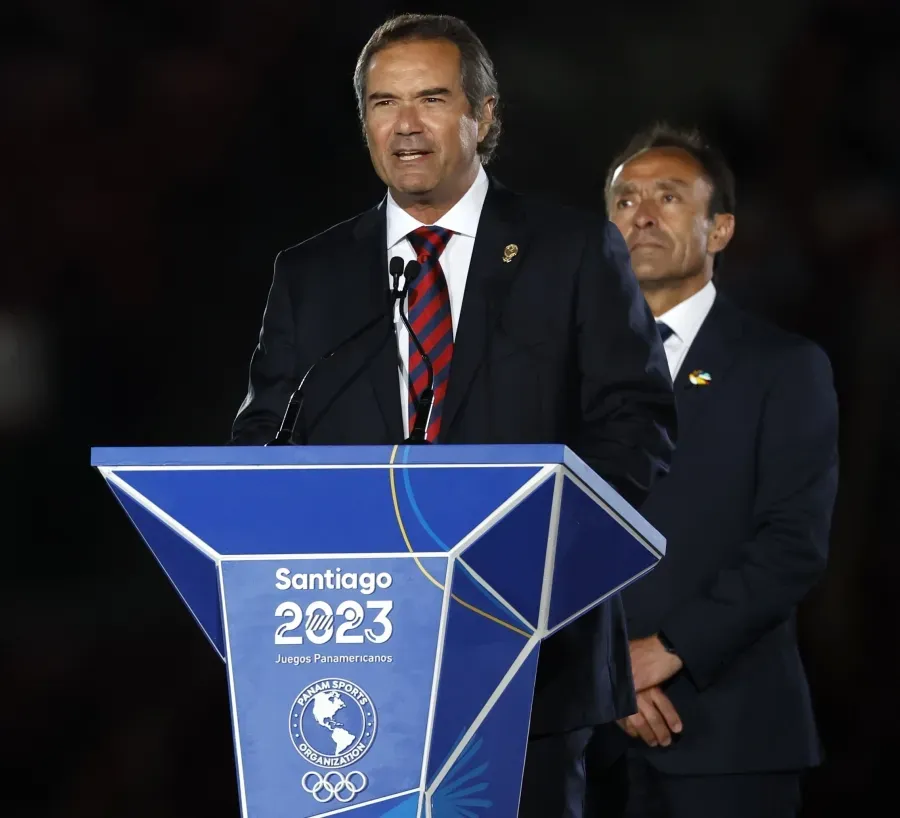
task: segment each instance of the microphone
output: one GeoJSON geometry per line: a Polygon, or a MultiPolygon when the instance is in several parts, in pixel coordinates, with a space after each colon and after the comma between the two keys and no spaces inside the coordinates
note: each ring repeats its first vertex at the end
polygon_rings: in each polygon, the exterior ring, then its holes
{"type": "Polygon", "coordinates": [[[275,438],[265,446],[293,445],[294,432],[305,398],[304,386],[313,371],[321,362],[331,358],[391,314],[397,298],[402,297],[399,287],[399,282],[403,267],[403,260],[399,257],[393,257],[389,264],[389,270],[393,283],[389,298],[389,306],[385,311],[377,315],[320,357],[311,364],[302,377],[298,386],[291,396],[280,428],[275,438]]]}
{"type": "MultiPolygon", "coordinates": [[[[400,277],[403,273],[404,267],[402,258],[398,256],[391,257],[389,265],[389,270],[393,283],[391,305],[393,307],[394,302],[401,294],[399,291],[399,281],[400,277]]],[[[404,287],[403,294],[407,291],[404,287]]]]}
{"type": "Polygon", "coordinates": [[[427,371],[427,384],[417,399],[415,417],[412,430],[406,443],[426,443],[426,433],[434,399],[434,375],[433,366],[420,341],[410,325],[404,311],[404,297],[411,284],[419,274],[421,270],[421,264],[417,261],[411,261],[406,265],[405,274],[406,281],[400,303],[400,317],[424,363],[427,371]]]}

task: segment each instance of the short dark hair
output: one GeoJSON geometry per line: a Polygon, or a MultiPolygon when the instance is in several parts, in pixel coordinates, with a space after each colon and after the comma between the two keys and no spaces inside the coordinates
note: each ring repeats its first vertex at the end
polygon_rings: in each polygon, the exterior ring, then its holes
{"type": "Polygon", "coordinates": [[[360,119],[364,126],[365,118],[366,73],[374,55],[393,44],[411,41],[447,40],[458,47],[461,61],[461,85],[476,119],[480,120],[483,101],[488,96],[494,97],[493,121],[487,134],[477,147],[483,164],[488,164],[496,149],[501,129],[499,113],[499,91],[492,60],[481,41],[464,21],[449,15],[404,14],[389,19],[374,32],[360,53],[354,73],[354,85],[360,119]]]}
{"type": "MultiPolygon", "coordinates": [[[[697,128],[680,129],[663,122],[658,122],[634,135],[626,147],[613,161],[608,169],[604,185],[604,201],[607,207],[614,174],[617,169],[644,151],[657,148],[670,148],[679,149],[690,155],[702,168],[712,188],[707,216],[711,217],[721,213],[734,214],[736,206],[735,178],[733,172],[721,151],[709,142],[697,128]]],[[[714,263],[714,269],[718,269],[722,253],[717,253],[714,263]]]]}
{"type": "Polygon", "coordinates": [[[675,128],[664,122],[658,122],[634,135],[624,150],[614,159],[607,172],[604,188],[604,199],[608,199],[614,173],[617,169],[644,151],[656,148],[675,148],[686,152],[701,166],[712,187],[708,216],[713,216],[722,213],[734,214],[736,205],[735,181],[734,175],[723,154],[705,138],[697,128],[685,129],[675,128]]]}

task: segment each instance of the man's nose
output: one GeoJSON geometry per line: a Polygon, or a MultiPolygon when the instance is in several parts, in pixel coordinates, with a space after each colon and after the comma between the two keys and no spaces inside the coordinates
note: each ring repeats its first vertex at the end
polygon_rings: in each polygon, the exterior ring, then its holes
{"type": "Polygon", "coordinates": [[[406,136],[422,132],[422,122],[416,105],[412,104],[401,104],[398,108],[398,112],[394,129],[396,134],[406,136]]]}
{"type": "Polygon", "coordinates": [[[642,228],[653,227],[657,225],[658,216],[655,205],[651,202],[644,200],[639,205],[636,210],[634,218],[634,222],[637,227],[642,228]]]}

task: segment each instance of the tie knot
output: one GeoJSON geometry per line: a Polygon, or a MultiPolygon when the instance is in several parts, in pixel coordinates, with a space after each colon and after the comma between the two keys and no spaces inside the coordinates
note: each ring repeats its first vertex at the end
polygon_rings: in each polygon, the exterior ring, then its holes
{"type": "Polygon", "coordinates": [[[656,323],[661,338],[664,343],[670,337],[674,334],[674,330],[670,326],[665,323],[661,321],[657,321],[656,323]]]}
{"type": "Polygon", "coordinates": [[[407,237],[415,252],[418,260],[424,264],[427,259],[437,260],[440,256],[453,234],[451,230],[436,226],[422,226],[411,232],[407,237]]]}

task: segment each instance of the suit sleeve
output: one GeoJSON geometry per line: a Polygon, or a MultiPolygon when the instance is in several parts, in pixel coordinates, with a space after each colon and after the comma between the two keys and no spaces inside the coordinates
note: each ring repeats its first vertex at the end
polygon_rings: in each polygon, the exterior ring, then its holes
{"type": "Polygon", "coordinates": [[[284,254],[279,252],[274,264],[274,273],[267,300],[258,341],[251,358],[248,391],[234,421],[230,443],[240,445],[264,445],[274,438],[279,428],[291,394],[296,385],[296,366],[294,312],[286,276],[284,254]]]}
{"type": "Polygon", "coordinates": [[[719,571],[701,594],[667,617],[663,630],[697,688],[706,688],[731,661],[775,625],[788,619],[794,609],[820,577],[826,565],[832,511],[837,489],[837,458],[838,413],[830,363],[823,351],[811,344],[804,344],[783,355],[776,375],[766,397],[757,442],[757,482],[753,510],[754,538],[744,545],[735,563],[719,571]]]}
{"type": "Polygon", "coordinates": [[[628,249],[618,228],[609,221],[587,240],[578,273],[577,300],[578,363],[581,377],[580,416],[572,449],[633,506],[639,508],[657,478],[668,473],[676,435],[676,413],[674,395],[664,350],[653,318],[632,271],[628,249]]]}

